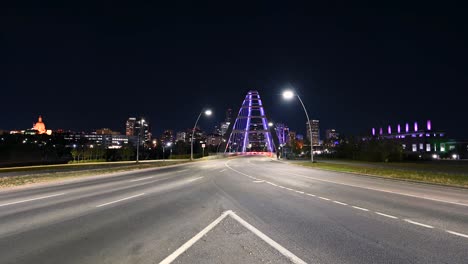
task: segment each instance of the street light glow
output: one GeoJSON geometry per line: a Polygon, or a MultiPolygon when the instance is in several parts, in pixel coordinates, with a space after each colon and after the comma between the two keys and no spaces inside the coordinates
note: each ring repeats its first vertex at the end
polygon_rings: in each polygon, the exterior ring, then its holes
{"type": "Polygon", "coordinates": [[[270,121],[268,124],[269,127],[272,127],[273,125],[272,121],[271,123],[270,121]]]}
{"type": "Polygon", "coordinates": [[[283,98],[288,100],[293,98],[294,96],[294,95],[293,91],[289,90],[287,90],[283,92],[283,98]]]}
{"type": "Polygon", "coordinates": [[[210,116],[212,113],[212,111],[210,110],[206,110],[205,113],[205,115],[210,116]]]}

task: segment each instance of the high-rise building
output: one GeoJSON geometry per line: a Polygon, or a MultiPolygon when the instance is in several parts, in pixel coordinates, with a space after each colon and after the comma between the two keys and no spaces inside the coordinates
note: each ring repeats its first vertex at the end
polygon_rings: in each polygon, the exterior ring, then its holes
{"type": "Polygon", "coordinates": [[[173,143],[174,141],[174,135],[172,130],[165,130],[161,136],[161,142],[163,145],[167,145],[169,143],[173,143]]]}
{"type": "Polygon", "coordinates": [[[148,122],[145,118],[141,117],[140,119],[136,120],[133,131],[133,136],[137,138],[139,137],[140,146],[141,145],[151,142],[151,135],[148,122]]]}
{"type": "Polygon", "coordinates": [[[339,133],[334,129],[327,129],[325,132],[325,136],[326,140],[334,140],[338,139],[339,135],[339,133]]]}
{"type": "Polygon", "coordinates": [[[306,123],[307,137],[310,142],[311,140],[312,146],[318,146],[320,145],[319,126],[319,120],[310,120],[308,121],[310,122],[306,123]],[[312,139],[310,138],[311,136],[312,133],[312,139]],[[309,125],[310,123],[310,127],[309,125]],[[310,129],[311,127],[311,131],[310,129]]]}
{"type": "Polygon", "coordinates": [[[182,131],[180,131],[176,133],[176,141],[181,141],[186,142],[187,140],[187,133],[182,131]]]}
{"type": "Polygon", "coordinates": [[[126,136],[135,136],[135,128],[136,118],[134,117],[130,117],[126,122],[126,136]]]}

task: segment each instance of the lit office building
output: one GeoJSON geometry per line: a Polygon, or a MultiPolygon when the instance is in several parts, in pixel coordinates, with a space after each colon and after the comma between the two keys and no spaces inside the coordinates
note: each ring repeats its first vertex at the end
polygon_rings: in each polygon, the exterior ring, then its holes
{"type": "Polygon", "coordinates": [[[307,134],[307,138],[310,142],[311,141],[313,146],[318,146],[320,145],[319,126],[319,120],[310,120],[308,121],[310,122],[306,123],[307,134]],[[311,137],[311,133],[312,135],[312,139],[309,137],[311,137]],[[312,130],[312,134],[310,131],[312,130]],[[309,125],[310,123],[310,127],[309,125]]]}

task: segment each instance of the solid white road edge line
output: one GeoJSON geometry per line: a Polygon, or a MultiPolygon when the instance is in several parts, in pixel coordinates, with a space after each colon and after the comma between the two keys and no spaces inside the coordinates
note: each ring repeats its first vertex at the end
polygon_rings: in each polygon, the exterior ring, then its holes
{"type": "Polygon", "coordinates": [[[175,260],[176,258],[189,248],[196,242],[213,228],[224,219],[227,215],[231,213],[232,211],[228,210],[230,211],[225,211],[222,215],[215,220],[201,231],[189,240],[159,263],[160,264],[168,264],[175,260]]]}
{"type": "Polygon", "coordinates": [[[130,182],[135,182],[139,181],[153,178],[155,176],[150,176],[148,177],[140,178],[138,179],[130,180],[130,182]]]}
{"type": "Polygon", "coordinates": [[[269,237],[248,223],[236,214],[235,213],[231,211],[230,216],[236,220],[246,228],[256,235],[268,244],[277,250],[282,254],[289,259],[294,263],[299,264],[306,264],[306,262],[301,259],[285,248],[280,245],[269,237]]]}
{"type": "Polygon", "coordinates": [[[454,235],[460,236],[466,238],[468,238],[468,235],[460,233],[454,231],[446,230],[446,232],[447,232],[454,235]]]}
{"type": "Polygon", "coordinates": [[[266,181],[261,180],[256,180],[252,182],[255,183],[262,183],[266,181]]]}
{"type": "Polygon", "coordinates": [[[100,207],[111,204],[126,200],[137,197],[144,195],[145,195],[145,193],[142,193],[128,197],[117,200],[110,202],[98,205],[95,207],[100,207]]]}
{"type": "Polygon", "coordinates": [[[386,217],[394,219],[398,219],[398,217],[382,213],[378,212],[375,212],[376,214],[386,217]]]}
{"type": "Polygon", "coordinates": [[[56,194],[45,196],[38,197],[24,200],[13,202],[2,204],[0,204],[0,207],[21,203],[27,202],[30,201],[38,200],[43,199],[54,197],[66,194],[64,193],[60,193],[56,194]]]}
{"type": "Polygon", "coordinates": [[[435,227],[428,225],[414,221],[413,221],[409,219],[404,219],[404,221],[405,221],[412,224],[428,228],[432,228],[431,229],[435,227]]]}
{"type": "Polygon", "coordinates": [[[319,196],[318,198],[324,200],[330,201],[330,199],[328,198],[323,197],[319,196]]]}

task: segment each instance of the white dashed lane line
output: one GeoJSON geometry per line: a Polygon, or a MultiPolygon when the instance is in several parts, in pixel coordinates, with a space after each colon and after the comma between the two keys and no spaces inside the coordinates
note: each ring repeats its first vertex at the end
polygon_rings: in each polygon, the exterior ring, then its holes
{"type": "MultiPolygon", "coordinates": [[[[349,205],[346,203],[334,200],[333,199],[333,203],[345,206],[349,206],[355,209],[367,212],[373,212],[378,215],[381,216],[392,219],[400,219],[400,218],[396,216],[391,215],[376,211],[370,211],[369,209],[361,207],[349,205]]],[[[302,191],[283,186],[267,181],[265,182],[273,186],[290,191],[297,193],[306,195],[311,197],[315,197],[323,200],[330,201],[331,199],[302,191]]],[[[408,219],[401,219],[402,220],[408,223],[430,229],[434,229],[436,227],[408,219]]],[[[226,162],[225,165],[226,167],[240,174],[255,180],[259,182],[263,182],[265,181],[251,176],[236,170],[230,167],[226,162]]],[[[468,234],[460,233],[455,231],[447,230],[443,230],[447,233],[464,238],[468,238],[468,234]]]]}
{"type": "Polygon", "coordinates": [[[459,233],[454,231],[446,230],[446,232],[447,232],[454,235],[466,238],[468,238],[468,235],[467,234],[459,233]]]}
{"type": "Polygon", "coordinates": [[[398,219],[398,217],[386,214],[379,212],[375,212],[376,214],[386,217],[394,219],[398,219]]]}
{"type": "Polygon", "coordinates": [[[333,202],[341,205],[346,205],[344,206],[348,205],[348,204],[341,202],[337,201],[333,201],[333,202]]]}
{"type": "Polygon", "coordinates": [[[128,197],[117,200],[102,204],[96,206],[96,207],[100,207],[112,204],[123,201],[134,198],[145,195],[145,193],[142,193],[128,197]]]}
{"type": "Polygon", "coordinates": [[[412,224],[428,228],[433,229],[434,227],[430,225],[428,225],[414,221],[413,221],[409,219],[404,219],[404,221],[405,221],[412,224]]]}
{"type": "Polygon", "coordinates": [[[356,206],[350,206],[353,208],[364,211],[369,211],[369,209],[364,208],[356,206]]]}

